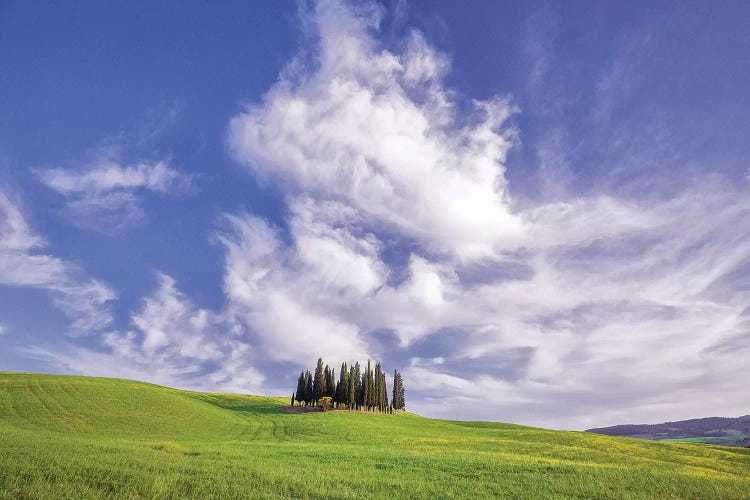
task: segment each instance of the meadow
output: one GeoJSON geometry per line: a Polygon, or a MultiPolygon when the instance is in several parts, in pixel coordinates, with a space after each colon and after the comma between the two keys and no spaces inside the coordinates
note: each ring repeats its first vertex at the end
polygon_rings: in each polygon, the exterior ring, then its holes
{"type": "Polygon", "coordinates": [[[0,373],[0,498],[394,498],[750,498],[750,450],[697,444],[656,442],[565,431],[553,431],[501,423],[434,420],[405,412],[397,415],[342,412],[288,414],[283,411],[290,398],[188,392],[129,380],[33,374],[0,373]]]}

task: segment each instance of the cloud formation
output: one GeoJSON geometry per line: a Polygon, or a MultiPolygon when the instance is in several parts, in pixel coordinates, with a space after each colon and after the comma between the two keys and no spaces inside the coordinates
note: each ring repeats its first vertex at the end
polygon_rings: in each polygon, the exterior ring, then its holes
{"type": "Polygon", "coordinates": [[[43,252],[45,241],[30,228],[17,203],[13,202],[7,194],[0,192],[0,285],[38,288],[50,291],[55,304],[62,309],[71,320],[69,333],[76,335],[86,334],[99,331],[108,327],[113,320],[107,304],[115,298],[114,292],[102,282],[86,277],[82,270],[72,263],[43,252]]]}
{"type": "Polygon", "coordinates": [[[106,332],[101,335],[96,349],[81,345],[67,344],[54,350],[35,347],[26,349],[28,354],[67,369],[91,375],[139,379],[170,386],[212,391],[219,389],[241,393],[263,391],[265,376],[252,366],[254,355],[250,345],[242,340],[242,329],[235,326],[223,316],[194,306],[177,288],[174,280],[166,274],[157,274],[158,285],[154,292],[143,299],[141,308],[130,317],[132,329],[106,332]]]}
{"type": "Polygon", "coordinates": [[[392,230],[420,242],[433,251],[471,259],[493,254],[496,242],[519,236],[521,221],[510,213],[503,163],[515,132],[504,125],[515,110],[506,98],[472,102],[469,114],[459,110],[441,81],[449,66],[446,58],[431,48],[419,33],[411,34],[402,53],[391,53],[367,33],[378,25],[370,18],[360,17],[338,2],[319,2],[315,15],[318,33],[314,72],[300,74],[292,71],[269,91],[260,105],[251,107],[231,120],[229,142],[234,156],[258,175],[281,181],[317,201],[339,200],[351,208],[364,225],[392,230]]]}
{"type": "Polygon", "coordinates": [[[677,195],[649,199],[609,192],[516,209],[504,173],[504,159],[516,133],[507,122],[516,109],[506,97],[474,102],[468,116],[457,96],[442,81],[451,64],[416,32],[411,34],[399,53],[387,49],[376,39],[377,16],[363,16],[340,2],[319,2],[314,13],[317,53],[307,62],[297,59],[262,100],[231,119],[229,138],[231,151],[251,172],[285,188],[289,207],[287,242],[276,236],[284,230],[247,214],[232,217],[237,240],[224,240],[229,254],[224,286],[235,308],[249,311],[238,317],[259,335],[268,352],[284,351],[290,360],[317,344],[317,352],[337,359],[359,349],[373,355],[373,334],[388,330],[398,338],[398,351],[407,355],[432,339],[458,332],[460,339],[434,359],[414,355],[407,373],[416,407],[434,415],[478,417],[560,426],[599,424],[704,414],[706,399],[713,403],[712,411],[735,413],[741,396],[737,379],[747,347],[735,351],[719,348],[746,334],[748,298],[736,275],[750,256],[741,234],[748,234],[746,188],[713,177],[685,184],[677,195]],[[441,399],[429,397],[439,387],[441,399]]]}
{"type": "Polygon", "coordinates": [[[38,172],[39,181],[65,198],[65,210],[73,223],[80,227],[106,232],[115,232],[137,223],[143,219],[145,215],[142,205],[144,193],[149,192],[163,194],[174,192],[183,192],[189,188],[192,182],[190,177],[177,171],[164,161],[123,164],[104,155],[84,168],[76,169],[50,168],[38,172]]]}

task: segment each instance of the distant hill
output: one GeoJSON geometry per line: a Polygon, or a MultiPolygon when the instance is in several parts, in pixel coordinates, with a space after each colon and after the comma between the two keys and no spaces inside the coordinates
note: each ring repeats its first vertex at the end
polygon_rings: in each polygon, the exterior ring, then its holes
{"type": "Polygon", "coordinates": [[[630,437],[654,440],[665,440],[687,442],[695,442],[733,446],[743,446],[750,447],[750,414],[736,418],[718,417],[712,417],[654,424],[631,424],[600,428],[588,429],[587,432],[613,436],[630,437]]]}

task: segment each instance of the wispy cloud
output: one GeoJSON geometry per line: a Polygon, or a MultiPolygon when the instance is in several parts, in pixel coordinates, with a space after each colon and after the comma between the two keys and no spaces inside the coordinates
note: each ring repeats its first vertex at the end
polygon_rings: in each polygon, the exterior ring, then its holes
{"type": "Polygon", "coordinates": [[[17,203],[12,202],[7,194],[0,192],[0,284],[8,286],[29,287],[50,290],[54,301],[71,319],[70,334],[85,334],[99,331],[107,327],[113,321],[107,305],[116,295],[107,285],[87,277],[84,272],[72,263],[43,252],[45,241],[30,228],[17,203]]]}
{"type": "Polygon", "coordinates": [[[524,112],[536,117],[537,123],[545,124],[537,130],[530,131],[536,136],[534,140],[524,141],[526,146],[534,149],[538,166],[533,190],[538,192],[538,196],[543,199],[564,199],[575,179],[569,133],[565,123],[576,100],[570,89],[566,87],[566,79],[559,77],[562,70],[559,66],[556,52],[560,44],[561,28],[560,14],[557,9],[548,4],[535,11],[525,22],[522,41],[522,52],[527,68],[527,75],[523,104],[524,112]]]}
{"type": "Polygon", "coordinates": [[[337,230],[324,226],[319,228],[324,234],[311,233],[308,227],[298,229],[300,247],[291,249],[282,244],[275,230],[258,218],[243,214],[228,217],[229,231],[219,236],[227,251],[224,288],[229,301],[229,313],[254,333],[256,341],[270,359],[289,362],[314,361],[317,352],[325,352],[333,362],[365,358],[368,354],[367,346],[360,336],[356,325],[347,321],[331,310],[326,310],[329,294],[334,293],[342,301],[370,293],[380,284],[385,268],[379,263],[367,241],[358,241],[343,230],[337,230]]]}
{"type": "Polygon", "coordinates": [[[607,122],[615,111],[615,107],[619,105],[627,105],[628,99],[632,97],[631,92],[644,84],[643,68],[651,53],[650,49],[651,37],[648,33],[641,33],[636,35],[632,35],[621,43],[618,51],[608,68],[601,74],[596,84],[597,103],[592,113],[594,119],[600,122],[607,122]]]}
{"type": "Polygon", "coordinates": [[[187,181],[185,177],[169,167],[166,163],[162,162],[123,166],[113,162],[106,162],[100,166],[81,172],[74,172],[63,169],[49,169],[40,173],[40,178],[47,186],[63,195],[100,195],[120,190],[132,190],[141,189],[164,193],[179,187],[187,181]]]}
{"type": "Polygon", "coordinates": [[[191,177],[176,170],[164,161],[124,164],[106,157],[102,157],[84,167],[75,169],[52,168],[39,171],[38,176],[41,182],[51,189],[65,197],[65,210],[74,224],[86,228],[109,232],[117,231],[137,223],[143,219],[145,214],[142,205],[144,195],[149,192],[161,194],[186,191],[190,188],[192,181],[191,177]]]}
{"type": "Polygon", "coordinates": [[[131,316],[132,329],[123,331],[109,331],[100,336],[97,348],[72,344],[61,345],[55,348],[27,347],[26,354],[67,369],[91,375],[133,378],[178,387],[200,390],[224,390],[238,392],[263,391],[264,375],[253,367],[254,353],[250,345],[242,339],[243,330],[235,327],[225,316],[195,307],[177,288],[174,280],[166,274],[158,274],[158,287],[153,293],[143,299],[141,308],[131,316]]]}
{"type": "Polygon", "coordinates": [[[180,196],[192,193],[196,187],[196,176],[182,171],[172,164],[170,149],[163,144],[164,138],[176,125],[179,115],[179,105],[174,104],[161,106],[148,113],[141,126],[105,138],[94,147],[81,153],[78,157],[61,165],[35,169],[36,179],[61,196],[63,203],[63,213],[71,223],[79,227],[108,234],[117,233],[144,222],[148,216],[145,207],[151,196],[180,196]]]}

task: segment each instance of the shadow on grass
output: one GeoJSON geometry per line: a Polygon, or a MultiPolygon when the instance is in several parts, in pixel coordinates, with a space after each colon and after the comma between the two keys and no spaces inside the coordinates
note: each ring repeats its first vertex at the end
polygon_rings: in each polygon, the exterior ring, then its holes
{"type": "Polygon", "coordinates": [[[208,394],[192,393],[191,396],[195,398],[220,408],[236,412],[245,413],[270,414],[282,414],[286,405],[278,398],[255,396],[247,396],[228,394],[208,394]]]}

